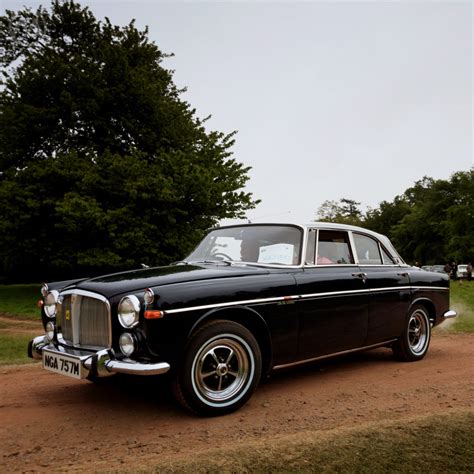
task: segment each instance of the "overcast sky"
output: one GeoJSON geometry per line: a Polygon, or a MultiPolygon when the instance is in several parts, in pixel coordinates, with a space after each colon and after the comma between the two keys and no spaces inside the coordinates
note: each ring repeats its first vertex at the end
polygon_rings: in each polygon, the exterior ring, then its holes
{"type": "MultiPolygon", "coordinates": [[[[175,70],[175,84],[189,89],[184,96],[202,118],[212,113],[208,128],[225,132],[238,131],[233,157],[252,168],[247,189],[263,202],[247,216],[253,221],[285,221],[308,222],[314,219],[318,207],[326,200],[353,199],[374,208],[383,200],[391,200],[424,175],[447,180],[453,172],[470,169],[473,165],[473,34],[474,10],[472,2],[355,2],[280,2],[124,1],[88,0],[79,3],[89,5],[97,18],[109,17],[113,23],[123,25],[135,17],[138,27],[149,26],[150,37],[164,51],[176,55],[164,62],[163,66],[175,70]]],[[[44,2],[2,0],[2,8],[17,9],[23,5],[35,6],[44,2]]]]}

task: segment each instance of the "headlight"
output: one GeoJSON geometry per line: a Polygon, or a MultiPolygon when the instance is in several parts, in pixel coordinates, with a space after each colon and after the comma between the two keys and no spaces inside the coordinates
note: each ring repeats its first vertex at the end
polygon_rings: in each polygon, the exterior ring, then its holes
{"type": "Polygon", "coordinates": [[[53,322],[52,321],[48,321],[46,325],[46,335],[50,342],[51,341],[54,339],[55,330],[55,326],[53,322]]]}
{"type": "Polygon", "coordinates": [[[56,306],[58,302],[59,295],[58,291],[54,290],[50,291],[45,298],[43,307],[46,315],[50,318],[54,318],[56,315],[57,310],[56,306]]]}
{"type": "Polygon", "coordinates": [[[121,300],[118,306],[118,316],[120,324],[125,328],[130,328],[135,326],[138,324],[140,308],[140,303],[137,297],[133,295],[129,295],[121,299],[121,300]]]}
{"type": "Polygon", "coordinates": [[[126,332],[122,333],[119,339],[119,344],[121,352],[126,356],[130,356],[135,350],[135,340],[134,336],[130,333],[126,332]]]}

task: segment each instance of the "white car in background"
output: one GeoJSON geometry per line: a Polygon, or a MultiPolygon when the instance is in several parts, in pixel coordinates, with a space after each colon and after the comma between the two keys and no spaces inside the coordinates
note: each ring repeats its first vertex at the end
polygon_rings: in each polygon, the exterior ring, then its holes
{"type": "MultiPolygon", "coordinates": [[[[459,264],[457,267],[457,277],[460,278],[467,278],[468,276],[468,271],[467,269],[468,265],[466,264],[459,264]]],[[[472,275],[472,270],[471,272],[471,277],[472,275]]]]}

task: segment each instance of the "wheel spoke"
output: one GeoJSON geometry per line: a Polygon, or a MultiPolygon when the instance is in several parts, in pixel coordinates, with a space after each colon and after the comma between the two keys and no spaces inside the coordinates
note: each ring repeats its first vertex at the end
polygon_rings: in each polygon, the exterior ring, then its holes
{"type": "Polygon", "coordinates": [[[218,364],[220,363],[220,362],[217,356],[214,351],[215,350],[211,350],[210,353],[217,365],[218,364]]]}
{"type": "Polygon", "coordinates": [[[228,370],[227,374],[233,376],[235,378],[239,377],[238,376],[238,372],[236,372],[238,371],[228,370]]]}
{"type": "Polygon", "coordinates": [[[230,362],[230,361],[234,355],[234,351],[231,349],[230,348],[229,354],[226,361],[224,362],[228,365],[230,362]]]}
{"type": "Polygon", "coordinates": [[[222,384],[223,378],[221,375],[219,378],[219,381],[217,390],[220,391],[222,390],[222,384]]]}
{"type": "Polygon", "coordinates": [[[202,372],[200,375],[200,377],[202,380],[208,377],[216,374],[216,371],[214,370],[212,371],[206,372],[202,372]]]}

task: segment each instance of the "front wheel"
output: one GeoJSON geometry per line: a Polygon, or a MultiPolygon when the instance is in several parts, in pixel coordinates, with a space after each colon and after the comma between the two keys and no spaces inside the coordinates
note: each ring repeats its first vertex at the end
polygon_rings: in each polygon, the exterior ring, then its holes
{"type": "Polygon", "coordinates": [[[215,416],[232,412],[242,406],[250,398],[260,379],[262,365],[260,349],[256,340],[247,328],[235,322],[216,320],[208,323],[195,332],[188,343],[182,362],[175,377],[174,390],[177,400],[186,408],[198,414],[215,416]]]}
{"type": "Polygon", "coordinates": [[[427,311],[423,306],[416,305],[410,310],[403,333],[399,340],[393,345],[393,352],[398,359],[404,361],[414,361],[422,359],[427,354],[431,336],[431,327],[427,311]]]}

